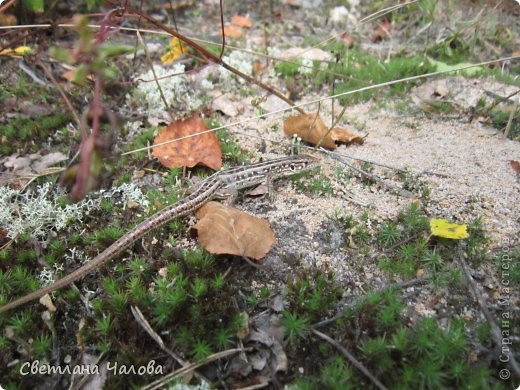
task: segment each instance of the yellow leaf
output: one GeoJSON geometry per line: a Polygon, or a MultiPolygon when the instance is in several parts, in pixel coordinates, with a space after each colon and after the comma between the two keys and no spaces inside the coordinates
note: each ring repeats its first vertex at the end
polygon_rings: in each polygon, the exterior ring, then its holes
{"type": "Polygon", "coordinates": [[[5,49],[1,51],[0,50],[0,55],[15,55],[20,56],[31,53],[32,51],[32,49],[30,47],[26,46],[20,46],[14,49],[5,49]]]}
{"type": "Polygon", "coordinates": [[[468,237],[467,226],[466,224],[461,224],[451,223],[444,219],[430,219],[430,225],[431,233],[436,236],[452,239],[464,239],[468,237]]]}
{"type": "Polygon", "coordinates": [[[171,64],[174,61],[179,58],[182,54],[186,52],[185,46],[183,44],[178,38],[174,37],[170,42],[170,48],[161,58],[162,63],[165,65],[171,64]]]}

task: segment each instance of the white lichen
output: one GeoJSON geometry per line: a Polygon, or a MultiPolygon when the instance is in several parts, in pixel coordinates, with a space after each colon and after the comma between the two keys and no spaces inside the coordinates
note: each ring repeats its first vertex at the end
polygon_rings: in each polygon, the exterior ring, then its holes
{"type": "Polygon", "coordinates": [[[301,65],[298,69],[298,72],[303,75],[308,75],[313,73],[313,61],[310,59],[303,58],[301,61],[301,65]]]}
{"type": "Polygon", "coordinates": [[[44,267],[40,273],[38,277],[38,278],[41,282],[42,285],[49,285],[53,283],[54,283],[54,274],[49,268],[45,267],[44,267]]]}
{"type": "Polygon", "coordinates": [[[0,226],[6,230],[8,238],[15,240],[22,234],[27,234],[31,237],[38,239],[50,237],[52,232],[57,232],[71,226],[80,227],[84,216],[95,210],[99,210],[102,199],[106,197],[114,197],[114,194],[119,193],[123,203],[123,208],[130,201],[146,210],[149,206],[149,202],[140,189],[133,184],[124,184],[108,191],[95,193],[78,203],[61,205],[59,200],[66,196],[62,188],[53,186],[48,182],[29,191],[22,193],[5,186],[0,188],[0,226]]]}
{"type": "MultiPolygon", "coordinates": [[[[239,51],[234,51],[228,55],[223,57],[224,62],[228,64],[241,72],[248,75],[252,75],[253,71],[253,58],[251,54],[245,52],[239,51]]],[[[242,84],[247,82],[242,78],[237,78],[236,75],[222,67],[219,68],[220,71],[221,81],[226,82],[233,80],[238,80],[238,82],[242,84]]]]}
{"type": "Polygon", "coordinates": [[[136,186],[132,183],[123,183],[122,185],[111,190],[105,193],[104,197],[112,197],[115,192],[120,192],[123,198],[124,208],[130,202],[139,205],[142,209],[148,210],[149,202],[145,195],[142,192],[140,188],[136,186]]]}
{"type": "Polygon", "coordinates": [[[153,72],[150,70],[136,77],[137,80],[147,80],[140,83],[131,95],[127,95],[127,102],[129,106],[139,113],[154,116],[161,116],[170,109],[172,109],[177,112],[181,112],[197,110],[203,103],[198,93],[191,87],[189,79],[184,73],[186,68],[181,64],[175,64],[171,67],[166,69],[161,66],[154,66],[155,75],[156,75],[164,97],[163,99],[155,81],[153,72]],[[170,107],[165,106],[164,99],[170,107]]]}
{"type": "Polygon", "coordinates": [[[0,187],[0,224],[7,232],[7,237],[15,239],[22,234],[26,233],[35,238],[40,238],[48,235],[51,230],[58,231],[64,229],[69,223],[73,222],[81,221],[82,209],[86,205],[82,202],[75,204],[69,204],[62,207],[58,204],[58,199],[63,196],[63,192],[59,190],[51,190],[51,183],[45,183],[34,190],[22,193],[7,187],[0,187]]]}

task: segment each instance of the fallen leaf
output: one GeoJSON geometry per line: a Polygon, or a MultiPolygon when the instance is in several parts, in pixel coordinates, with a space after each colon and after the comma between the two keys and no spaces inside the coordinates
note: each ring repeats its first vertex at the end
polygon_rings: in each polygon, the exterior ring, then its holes
{"type": "Polygon", "coordinates": [[[4,55],[9,56],[7,55],[17,56],[21,56],[32,53],[32,49],[30,47],[26,46],[20,46],[13,49],[5,49],[1,51],[0,50],[0,55],[4,55]]]}
{"type": "MultiPolygon", "coordinates": [[[[49,153],[43,156],[38,153],[23,156],[19,156],[15,154],[7,157],[1,162],[5,168],[9,168],[2,173],[21,178],[25,178],[29,180],[31,176],[41,174],[48,170],[51,167],[58,163],[69,159],[65,155],[60,152],[56,152],[52,153],[49,153]]],[[[1,179],[0,182],[4,182],[1,179]]]]}
{"type": "Polygon", "coordinates": [[[166,65],[170,64],[182,56],[187,50],[184,44],[177,37],[173,37],[170,42],[169,49],[160,59],[163,64],[166,65]]]}
{"type": "Polygon", "coordinates": [[[65,161],[69,158],[60,152],[53,152],[42,156],[31,164],[31,166],[36,173],[43,173],[47,169],[60,162],[65,161]]]}
{"type": "Polygon", "coordinates": [[[241,27],[230,25],[224,27],[224,35],[227,37],[234,38],[238,38],[242,36],[243,35],[243,31],[241,27]]]}
{"type": "Polygon", "coordinates": [[[214,132],[207,132],[203,134],[195,135],[209,129],[202,119],[196,114],[186,119],[173,121],[167,127],[163,128],[154,140],[154,145],[184,137],[184,139],[159,146],[153,148],[152,154],[167,168],[180,167],[192,167],[198,164],[202,164],[218,171],[222,164],[222,154],[219,142],[214,132]]]}
{"type": "Polygon", "coordinates": [[[516,174],[520,176],[520,162],[519,162],[515,160],[510,160],[509,162],[512,168],[516,173],[516,174]]]}
{"type": "Polygon", "coordinates": [[[224,206],[217,202],[209,202],[196,212],[196,217],[200,220],[193,228],[196,233],[201,244],[208,252],[215,254],[229,254],[247,257],[258,260],[264,257],[272,247],[276,241],[275,237],[267,221],[253,216],[236,209],[224,206]]]}
{"type": "Polygon", "coordinates": [[[451,223],[445,219],[430,219],[430,228],[432,235],[445,238],[454,239],[464,239],[468,237],[467,226],[466,224],[461,224],[451,223]]]}
{"type": "Polygon", "coordinates": [[[231,24],[234,26],[240,27],[251,28],[252,26],[252,22],[249,18],[237,15],[236,15],[232,17],[231,24]]]}
{"type": "Polygon", "coordinates": [[[333,128],[330,132],[321,117],[311,113],[293,116],[288,118],[284,121],[284,133],[290,137],[296,134],[302,138],[305,141],[315,145],[319,142],[321,146],[331,150],[336,149],[337,145],[341,143],[348,145],[353,143],[357,144],[361,144],[364,142],[364,138],[355,132],[350,130],[339,128],[333,128]]]}

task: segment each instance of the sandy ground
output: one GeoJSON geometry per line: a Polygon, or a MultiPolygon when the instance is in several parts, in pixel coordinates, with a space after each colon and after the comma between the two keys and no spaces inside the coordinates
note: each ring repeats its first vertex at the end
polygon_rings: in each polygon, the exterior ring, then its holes
{"type": "MultiPolygon", "coordinates": [[[[245,202],[241,207],[268,219],[275,229],[278,242],[264,262],[270,270],[265,272],[275,278],[282,273],[289,272],[294,264],[333,270],[339,279],[360,286],[374,277],[377,285],[384,284],[384,276],[376,265],[377,261],[363,261],[354,248],[349,247],[345,232],[330,220],[335,215],[353,215],[358,218],[366,211],[369,216],[368,231],[375,235],[380,223],[387,219],[395,219],[399,211],[407,209],[411,202],[419,201],[420,189],[426,187],[430,190],[429,199],[422,204],[430,218],[445,218],[458,223],[470,223],[480,216],[490,237],[490,249],[505,249],[519,245],[520,219],[520,181],[508,161],[520,159],[520,143],[505,138],[494,128],[484,125],[477,120],[468,123],[466,114],[451,115],[451,119],[436,115],[428,115],[417,109],[412,113],[404,114],[390,107],[380,108],[369,102],[349,107],[343,125],[357,128],[367,136],[363,145],[341,146],[336,151],[341,156],[349,156],[348,162],[361,166],[352,158],[375,162],[372,173],[401,188],[404,183],[389,166],[414,173],[417,188],[412,190],[416,198],[403,197],[380,185],[367,186],[359,176],[350,171],[348,180],[336,174],[345,170],[345,166],[321,153],[321,173],[333,182],[333,195],[306,195],[292,189],[289,181],[279,187],[279,194],[272,205],[255,205],[255,201],[245,202]]],[[[230,128],[245,149],[256,152],[259,156],[286,152],[288,142],[282,138],[283,120],[280,115],[230,128]]],[[[330,120],[330,101],[324,101],[321,108],[324,121],[330,120]]],[[[247,110],[228,122],[235,122],[255,115],[247,110]]],[[[271,102],[270,110],[282,107],[279,103],[271,102]]],[[[466,80],[467,84],[474,84],[474,80],[466,80]]]]}

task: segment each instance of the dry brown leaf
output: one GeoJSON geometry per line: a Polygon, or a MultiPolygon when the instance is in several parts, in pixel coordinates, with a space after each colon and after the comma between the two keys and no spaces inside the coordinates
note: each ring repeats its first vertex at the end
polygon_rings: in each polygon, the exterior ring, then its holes
{"type": "Polygon", "coordinates": [[[520,175],[520,162],[519,162],[515,160],[511,160],[509,161],[512,168],[516,173],[519,177],[520,175]]]}
{"type": "MultiPolygon", "coordinates": [[[[154,147],[152,153],[164,166],[169,168],[178,167],[192,167],[200,163],[218,171],[222,164],[222,155],[220,145],[216,135],[212,132],[208,132],[200,135],[187,138],[160,146],[154,147]]],[[[191,117],[186,119],[173,121],[158,134],[154,141],[154,145],[160,144],[167,141],[196,134],[208,130],[208,128],[202,119],[196,114],[191,117]]]]}
{"type": "Polygon", "coordinates": [[[359,134],[350,130],[339,128],[334,128],[329,132],[327,127],[324,123],[320,116],[316,116],[316,114],[303,114],[287,118],[284,122],[284,133],[290,137],[296,134],[302,138],[305,141],[315,145],[321,140],[320,145],[328,149],[332,150],[336,149],[338,143],[342,143],[348,145],[353,143],[357,144],[361,144],[364,142],[364,138],[359,134]]]}
{"type": "Polygon", "coordinates": [[[205,249],[211,253],[218,254],[229,254],[247,257],[258,260],[264,257],[276,242],[275,237],[267,221],[253,216],[236,209],[224,206],[217,202],[209,202],[196,212],[196,217],[200,220],[193,228],[196,233],[201,244],[205,249]]]}
{"type": "Polygon", "coordinates": [[[249,28],[253,27],[252,26],[252,22],[249,18],[237,15],[236,15],[232,17],[231,24],[234,26],[249,28]]]}
{"type": "Polygon", "coordinates": [[[224,27],[224,35],[227,37],[234,38],[238,38],[242,36],[243,35],[243,31],[241,27],[230,25],[224,27]]]}

